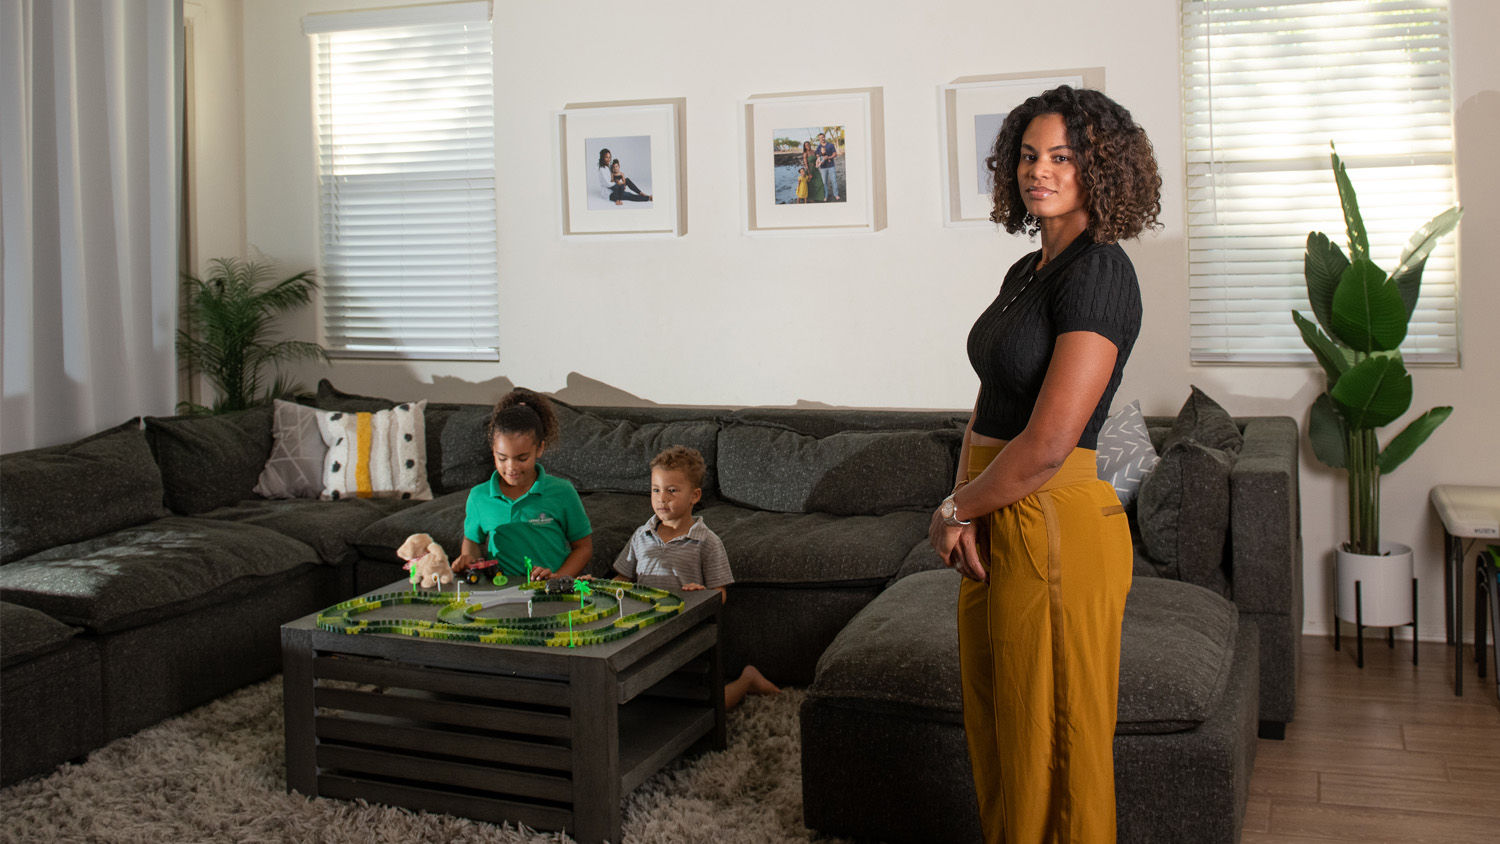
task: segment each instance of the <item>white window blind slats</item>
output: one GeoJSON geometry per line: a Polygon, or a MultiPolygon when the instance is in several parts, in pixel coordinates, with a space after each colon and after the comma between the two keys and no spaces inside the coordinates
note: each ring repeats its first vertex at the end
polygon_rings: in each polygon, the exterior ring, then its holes
{"type": "MultiPolygon", "coordinates": [[[[1321,230],[1346,250],[1347,238],[1329,161],[1329,141],[1336,143],[1357,190],[1375,261],[1386,271],[1393,269],[1411,232],[1454,202],[1447,0],[1182,0],[1183,93],[1192,352],[1193,361],[1261,363],[1311,360],[1289,313],[1308,310],[1301,258],[1308,231],[1321,230]]],[[[1411,361],[1456,362],[1456,239],[1447,237],[1426,263],[1421,294],[1402,353],[1411,361]]]]}
{"type": "Polygon", "coordinates": [[[317,68],[316,99],[322,204],[321,236],[325,286],[323,301],[325,340],[331,351],[353,356],[496,360],[498,347],[498,308],[492,35],[487,3],[461,3],[351,14],[352,25],[368,19],[369,27],[344,26],[337,16],[308,16],[303,25],[314,36],[317,68]]]}

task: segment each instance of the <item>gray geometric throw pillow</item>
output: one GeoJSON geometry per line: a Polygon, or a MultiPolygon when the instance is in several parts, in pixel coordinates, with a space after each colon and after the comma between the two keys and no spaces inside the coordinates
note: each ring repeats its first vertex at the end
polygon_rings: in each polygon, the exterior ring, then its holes
{"type": "Polygon", "coordinates": [[[1120,408],[1106,420],[1098,436],[1096,459],[1098,477],[1114,487],[1122,504],[1129,506],[1136,497],[1143,481],[1157,465],[1159,457],[1151,442],[1138,400],[1120,408]]]}
{"type": "Polygon", "coordinates": [[[323,489],[324,462],[327,449],[319,430],[317,409],[281,400],[275,400],[272,423],[274,439],[272,451],[254,489],[257,494],[267,498],[318,498],[323,489]]]}

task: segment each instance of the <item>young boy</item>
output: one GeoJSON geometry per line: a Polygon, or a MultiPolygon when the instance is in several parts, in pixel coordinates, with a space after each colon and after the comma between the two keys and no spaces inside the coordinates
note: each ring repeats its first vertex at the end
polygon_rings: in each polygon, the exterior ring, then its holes
{"type": "MultiPolygon", "coordinates": [[[[614,563],[617,578],[640,583],[645,586],[690,591],[716,588],[722,601],[727,601],[726,587],[734,582],[722,541],[692,510],[702,495],[701,485],[707,467],[698,450],[678,445],[669,447],[654,458],[651,464],[651,496],[654,515],[636,531],[614,563]]],[[[777,694],[780,690],[752,666],[746,666],[740,677],[725,686],[726,709],[733,709],[746,694],[777,694]]]]}

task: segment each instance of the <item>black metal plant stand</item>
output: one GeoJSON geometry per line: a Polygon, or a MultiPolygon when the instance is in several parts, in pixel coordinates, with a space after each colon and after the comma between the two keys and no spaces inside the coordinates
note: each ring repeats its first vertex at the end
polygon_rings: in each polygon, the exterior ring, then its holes
{"type": "MultiPolygon", "coordinates": [[[[1394,649],[1394,626],[1409,626],[1413,629],[1413,642],[1412,665],[1418,665],[1417,629],[1418,611],[1418,585],[1417,578],[1413,577],[1412,582],[1412,621],[1406,624],[1392,626],[1387,628],[1388,647],[1394,649]]],[[[1357,667],[1363,669],[1364,661],[1362,597],[1362,581],[1356,580],[1354,584],[1357,638],[1357,667]]],[[[1334,647],[1336,651],[1341,650],[1341,620],[1335,611],[1334,647]]]]}

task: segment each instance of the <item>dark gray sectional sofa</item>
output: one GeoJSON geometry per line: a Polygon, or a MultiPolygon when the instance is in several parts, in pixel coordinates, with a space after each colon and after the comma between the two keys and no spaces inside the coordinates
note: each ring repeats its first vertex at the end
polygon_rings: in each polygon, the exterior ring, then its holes
{"type": "MultiPolygon", "coordinates": [[[[45,771],[102,744],[277,671],[280,623],[404,577],[394,551],[410,532],[428,532],[450,549],[457,549],[467,491],[492,471],[483,429],[488,406],[428,403],[424,425],[432,500],[267,500],[251,492],[273,445],[269,409],[212,417],[146,418],[71,445],[1,456],[0,619],[4,664],[0,687],[0,751],[6,783],[45,771]]],[[[541,462],[579,487],[595,531],[591,573],[605,574],[634,529],[648,517],[649,459],[667,444],[682,443],[702,450],[710,468],[700,513],[726,543],[736,579],[724,616],[728,669],[752,662],[779,684],[804,686],[831,702],[831,683],[813,682],[821,655],[876,636],[860,632],[875,611],[890,612],[905,591],[932,605],[922,612],[893,614],[940,633],[953,582],[926,544],[927,515],[951,485],[964,415],[944,412],[576,407],[559,405],[564,441],[541,462]]],[[[1296,515],[1296,428],[1290,419],[1246,420],[1246,456],[1265,451],[1267,465],[1236,477],[1235,531],[1228,590],[1255,582],[1253,612],[1186,584],[1162,582],[1218,602],[1217,652],[1225,682],[1210,688],[1199,709],[1226,710],[1221,731],[1255,732],[1256,716],[1290,720],[1300,609],[1300,538],[1296,515]],[[1257,522],[1244,541],[1238,521],[1257,522]]],[[[315,404],[349,412],[385,410],[393,400],[342,394],[324,382],[315,404]]],[[[1249,769],[1242,745],[1194,740],[1219,766],[1249,769]]],[[[884,707],[893,717],[951,706],[933,686],[927,701],[884,707]]],[[[869,674],[906,686],[899,653],[869,674]]],[[[944,734],[945,716],[914,715],[911,729],[944,734]]],[[[1174,655],[1151,653],[1150,640],[1134,653],[1170,673],[1174,655]]],[[[948,754],[949,775],[962,779],[967,756],[948,754]]],[[[1205,736],[1204,723],[1179,725],[1183,736],[1205,736]]],[[[817,825],[817,793],[809,793],[808,820],[817,825]]],[[[1142,558],[1138,579],[1157,574],[1142,558]]]]}

